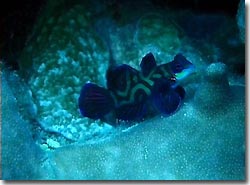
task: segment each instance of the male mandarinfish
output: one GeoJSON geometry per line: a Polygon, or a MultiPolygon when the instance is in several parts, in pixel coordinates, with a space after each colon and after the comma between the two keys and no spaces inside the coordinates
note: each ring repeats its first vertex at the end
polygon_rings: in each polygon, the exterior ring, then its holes
{"type": "Polygon", "coordinates": [[[150,115],[161,114],[165,116],[171,115],[179,109],[185,96],[185,90],[179,84],[180,81],[192,73],[193,73],[195,68],[193,64],[186,59],[182,54],[177,54],[171,62],[157,66],[155,59],[152,53],[149,53],[143,57],[140,65],[141,71],[136,70],[128,65],[124,64],[114,67],[110,67],[107,71],[106,75],[107,83],[107,89],[90,82],[86,83],[82,88],[78,102],[80,111],[83,116],[93,119],[105,119],[106,116],[112,114],[116,120],[133,121],[141,121],[150,115]]]}

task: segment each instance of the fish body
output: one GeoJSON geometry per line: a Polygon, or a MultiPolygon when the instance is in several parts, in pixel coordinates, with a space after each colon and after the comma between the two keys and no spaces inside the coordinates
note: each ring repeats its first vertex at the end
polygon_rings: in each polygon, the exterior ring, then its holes
{"type": "Polygon", "coordinates": [[[82,115],[94,119],[102,119],[112,111],[116,119],[128,121],[141,121],[149,115],[153,115],[159,113],[168,116],[172,114],[178,110],[182,103],[185,95],[185,90],[177,83],[194,71],[194,65],[186,59],[183,55],[179,54],[176,55],[173,61],[165,64],[157,65],[154,57],[152,53],[149,53],[144,56],[140,64],[141,71],[139,71],[125,64],[115,67],[109,68],[106,74],[107,84],[107,89],[98,86],[92,83],[88,83],[83,86],[78,103],[82,115]]]}

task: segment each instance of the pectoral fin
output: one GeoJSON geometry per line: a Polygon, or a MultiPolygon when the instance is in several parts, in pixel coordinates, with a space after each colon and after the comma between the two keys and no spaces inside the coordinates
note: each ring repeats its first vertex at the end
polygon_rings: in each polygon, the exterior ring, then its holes
{"type": "Polygon", "coordinates": [[[170,81],[168,80],[162,80],[160,81],[159,81],[155,84],[152,95],[152,100],[154,105],[159,112],[165,115],[171,115],[177,111],[181,105],[185,95],[185,91],[181,86],[173,87],[170,81]]]}

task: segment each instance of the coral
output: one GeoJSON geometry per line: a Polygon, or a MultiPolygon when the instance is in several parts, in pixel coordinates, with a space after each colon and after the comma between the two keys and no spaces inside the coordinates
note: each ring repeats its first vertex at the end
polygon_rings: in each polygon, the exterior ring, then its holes
{"type": "MultiPolygon", "coordinates": [[[[32,92],[34,100],[37,105],[37,121],[47,130],[60,133],[66,138],[72,141],[83,140],[87,132],[90,131],[88,125],[92,123],[88,118],[81,118],[77,105],[79,95],[82,85],[88,81],[92,81],[104,86],[105,84],[105,72],[108,66],[108,54],[101,40],[95,32],[90,23],[88,12],[86,12],[83,6],[77,5],[69,9],[66,13],[60,11],[56,14],[44,20],[44,17],[40,18],[43,23],[38,36],[25,50],[21,61],[22,72],[27,74],[26,78],[32,92]],[[32,63],[32,68],[26,66],[32,63]]],[[[97,121],[97,128],[105,128],[109,131],[109,127],[103,127],[101,122],[97,121]]]]}

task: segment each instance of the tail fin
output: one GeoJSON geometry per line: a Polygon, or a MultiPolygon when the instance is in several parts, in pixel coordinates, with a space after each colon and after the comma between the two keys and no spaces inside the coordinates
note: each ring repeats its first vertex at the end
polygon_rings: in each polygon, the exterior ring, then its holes
{"type": "Polygon", "coordinates": [[[88,117],[92,119],[98,119],[102,118],[111,111],[114,107],[114,102],[108,90],[107,90],[92,83],[86,83],[82,88],[78,102],[79,108],[81,113],[84,117],[88,117]]]}

